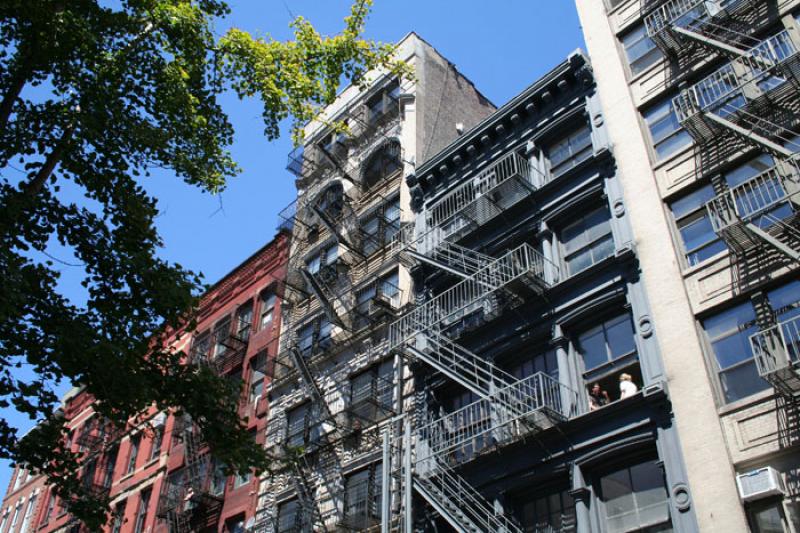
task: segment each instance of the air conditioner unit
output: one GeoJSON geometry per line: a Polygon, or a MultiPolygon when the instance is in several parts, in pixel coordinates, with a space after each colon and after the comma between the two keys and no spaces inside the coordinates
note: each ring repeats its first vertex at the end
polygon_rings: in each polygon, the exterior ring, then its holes
{"type": "Polygon", "coordinates": [[[736,475],[736,479],[739,492],[741,499],[746,502],[771,496],[785,494],[785,488],[782,476],[777,470],[768,466],[736,475]]]}

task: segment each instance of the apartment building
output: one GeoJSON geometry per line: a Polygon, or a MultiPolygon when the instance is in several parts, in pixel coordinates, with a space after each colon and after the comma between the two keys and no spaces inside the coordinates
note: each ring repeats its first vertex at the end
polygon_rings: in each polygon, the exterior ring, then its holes
{"type": "Polygon", "coordinates": [[[405,360],[387,349],[388,324],[411,297],[409,275],[397,245],[399,233],[411,223],[410,195],[402,178],[449,143],[461,129],[471,127],[495,109],[456,68],[413,32],[397,43],[396,56],[414,69],[413,80],[402,80],[383,72],[371,73],[366,91],[354,86],[345,89],[320,120],[307,125],[304,145],[290,155],[288,169],[297,177],[298,197],[282,214],[293,230],[285,292],[281,351],[270,370],[267,447],[280,467],[262,481],[255,531],[290,531],[361,530],[380,525],[389,491],[381,490],[390,475],[382,457],[398,437],[395,421],[413,402],[413,387],[405,360]],[[346,123],[347,132],[336,133],[329,124],[346,123]]]}
{"type": "Polygon", "coordinates": [[[412,359],[416,401],[410,439],[414,449],[407,463],[413,473],[408,488],[415,530],[500,531],[698,531],[698,527],[658,339],[661,327],[651,311],[628,211],[634,200],[624,193],[590,64],[582,52],[577,52],[422,165],[408,179],[415,217],[414,231],[403,242],[401,253],[410,262],[416,302],[391,325],[390,349],[412,359]]]}
{"type": "Polygon", "coordinates": [[[43,495],[46,491],[45,478],[21,466],[16,466],[13,471],[11,479],[5,495],[0,506],[0,532],[7,533],[26,533],[35,531],[39,515],[42,511],[43,495]]]}
{"type": "MultiPolygon", "coordinates": [[[[215,460],[196,425],[190,418],[152,409],[142,414],[122,429],[112,425],[96,411],[94,397],[76,386],[63,397],[61,409],[69,431],[66,445],[74,452],[82,454],[81,478],[84,491],[111,499],[110,520],[103,531],[110,533],[173,533],[210,532],[241,533],[254,523],[258,480],[254,475],[227,475],[222,464],[215,460]]],[[[289,229],[282,224],[274,238],[210,288],[201,300],[195,333],[183,331],[174,333],[172,345],[187,354],[187,364],[204,366],[240,385],[240,414],[255,439],[263,443],[268,406],[265,393],[267,365],[277,352],[281,315],[281,289],[286,273],[290,236],[289,229]]],[[[69,513],[69,502],[58,497],[42,476],[27,477],[24,469],[18,468],[0,512],[0,533],[77,533],[89,530],[69,513]]]]}
{"type": "Polygon", "coordinates": [[[800,225],[797,213],[800,185],[798,158],[800,3],[788,0],[576,0],[595,74],[606,125],[629,208],[630,221],[663,357],[664,368],[699,525],[703,531],[800,531],[800,427],[798,419],[800,322],[800,225]]]}

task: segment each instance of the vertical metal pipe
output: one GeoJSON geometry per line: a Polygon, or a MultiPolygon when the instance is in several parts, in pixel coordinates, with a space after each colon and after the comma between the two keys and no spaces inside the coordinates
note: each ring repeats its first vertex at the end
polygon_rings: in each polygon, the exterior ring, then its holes
{"type": "Polygon", "coordinates": [[[389,533],[391,510],[391,502],[390,497],[391,493],[390,482],[391,465],[390,448],[390,432],[388,428],[383,430],[383,455],[382,470],[381,515],[382,519],[381,526],[381,533],[389,533]]]}
{"type": "Polygon", "coordinates": [[[404,479],[404,492],[403,496],[404,500],[404,517],[405,533],[413,533],[412,512],[412,472],[411,449],[411,423],[407,418],[404,423],[403,443],[404,459],[403,471],[404,479]]]}

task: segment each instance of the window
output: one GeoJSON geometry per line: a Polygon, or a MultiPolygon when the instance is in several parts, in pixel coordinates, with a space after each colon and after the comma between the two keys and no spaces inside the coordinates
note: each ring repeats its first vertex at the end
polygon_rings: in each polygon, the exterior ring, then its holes
{"type": "MultiPolygon", "coordinates": [[[[44,515],[42,519],[42,523],[44,524],[48,523],[51,516],[55,507],[56,501],[56,496],[55,492],[52,488],[49,493],[47,507],[45,511],[44,515]]],[[[2,527],[0,527],[0,531],[2,531],[2,527]]]]}
{"type": "Polygon", "coordinates": [[[344,517],[348,528],[359,530],[366,529],[377,524],[381,518],[382,464],[376,464],[371,467],[349,475],[345,478],[344,517]]]}
{"type": "Polygon", "coordinates": [[[766,388],[767,383],[759,378],[753,357],[749,336],[757,332],[755,312],[751,304],[747,302],[717,314],[703,321],[703,325],[714,356],[714,365],[718,374],[723,397],[726,403],[743,398],[766,388]]]}
{"type": "Polygon", "coordinates": [[[783,511],[782,504],[780,499],[769,499],[769,500],[750,502],[746,506],[748,522],[753,533],[783,533],[788,530],[783,511]]]}
{"type": "Polygon", "coordinates": [[[37,499],[37,495],[35,494],[30,497],[20,530],[21,533],[27,532],[34,512],[37,499]]]}
{"type": "Polygon", "coordinates": [[[310,274],[315,275],[319,273],[321,267],[334,264],[338,258],[338,245],[335,243],[329,246],[322,247],[319,251],[308,257],[306,261],[307,269],[310,274]]]}
{"type": "Polygon", "coordinates": [[[20,467],[17,470],[12,490],[12,492],[17,490],[22,484],[23,480],[25,476],[25,469],[20,467]]]}
{"type": "Polygon", "coordinates": [[[606,0],[607,9],[609,12],[615,9],[620,5],[626,1],[627,0],[606,0]]]}
{"type": "Polygon", "coordinates": [[[569,275],[573,275],[589,267],[614,253],[614,243],[609,220],[610,216],[607,207],[602,207],[591,212],[563,229],[560,239],[565,262],[569,275]]]}
{"type": "Polygon", "coordinates": [[[600,496],[605,512],[606,529],[610,532],[651,531],[670,531],[669,503],[662,470],[656,460],[650,460],[607,474],[600,479],[600,496]]]}
{"type": "Polygon", "coordinates": [[[248,342],[252,326],[253,310],[252,301],[239,307],[237,311],[236,332],[236,337],[244,342],[248,342]]]}
{"type": "Polygon", "coordinates": [[[634,338],[634,332],[630,317],[627,313],[605,322],[585,332],[578,337],[579,350],[583,358],[585,370],[589,371],[600,368],[624,357],[636,353],[636,346],[634,338]]]}
{"type": "Polygon", "coordinates": [[[522,508],[522,524],[525,532],[553,532],[570,533],[576,531],[575,505],[573,499],[566,490],[535,496],[527,501],[522,508]]]}
{"type": "Polygon", "coordinates": [[[116,505],[113,512],[113,520],[112,529],[111,533],[121,533],[124,522],[125,505],[128,500],[124,500],[116,505]]]}
{"type": "Polygon", "coordinates": [[[17,525],[23,504],[23,500],[19,500],[16,504],[11,523],[9,527],[10,531],[14,529],[17,525]]]}
{"type": "Polygon", "coordinates": [[[136,466],[137,457],[139,449],[141,438],[141,434],[133,435],[129,440],[129,451],[127,468],[126,472],[130,473],[134,471],[136,466]]]}
{"type": "Polygon", "coordinates": [[[371,97],[366,104],[367,112],[366,117],[368,124],[372,125],[377,122],[385,115],[397,109],[397,103],[400,93],[399,83],[393,82],[377,94],[371,97]]]}
{"type": "Polygon", "coordinates": [[[270,291],[266,291],[261,294],[260,316],[259,323],[259,329],[263,330],[272,325],[274,309],[276,301],[276,295],[270,291]]]}
{"type": "Polygon", "coordinates": [[[139,504],[137,510],[134,527],[134,533],[142,533],[145,529],[147,517],[149,502],[151,494],[151,489],[144,489],[140,494],[139,504]]]}
{"type": "Polygon", "coordinates": [[[542,372],[555,379],[558,379],[558,367],[556,353],[553,349],[536,355],[512,368],[510,373],[521,380],[538,373],[542,372]]]}
{"type": "Polygon", "coordinates": [[[393,237],[397,234],[400,228],[400,212],[399,197],[382,206],[374,213],[365,218],[362,223],[362,229],[364,236],[363,253],[368,256],[381,248],[390,242],[393,237]]]}
{"type": "Polygon", "coordinates": [[[225,525],[225,533],[245,533],[245,523],[244,516],[241,515],[236,517],[226,520],[225,525]]]}
{"type": "Polygon", "coordinates": [[[387,360],[351,378],[350,389],[350,399],[351,409],[354,414],[364,421],[365,425],[369,425],[389,415],[393,406],[394,386],[394,366],[392,360],[387,360]]]}
{"type": "Polygon", "coordinates": [[[251,404],[263,395],[264,387],[265,372],[268,354],[266,350],[263,350],[255,355],[250,364],[251,370],[249,400],[251,404]]]}
{"type": "Polygon", "coordinates": [[[210,491],[213,496],[222,496],[225,490],[227,480],[226,469],[224,464],[215,461],[211,479],[210,491]]]}
{"type": "Polygon", "coordinates": [[[636,76],[661,59],[662,55],[651,39],[646,35],[645,25],[640,25],[625,35],[621,39],[622,43],[632,76],[636,76]]]}
{"type": "Polygon", "coordinates": [[[364,327],[372,323],[370,312],[374,305],[379,305],[395,309],[399,307],[399,301],[400,291],[398,286],[399,280],[399,275],[397,269],[375,281],[357,290],[356,295],[356,328],[364,327]]]}
{"type": "Polygon", "coordinates": [[[150,459],[152,460],[156,459],[160,455],[164,432],[164,428],[163,424],[158,426],[153,429],[152,445],[150,459]]]}
{"type": "Polygon", "coordinates": [[[298,500],[294,499],[282,503],[278,505],[277,521],[277,525],[276,529],[277,533],[288,533],[301,530],[302,518],[301,512],[298,500]]]}
{"type": "Polygon", "coordinates": [[[210,345],[210,336],[208,331],[204,332],[200,333],[194,338],[191,351],[193,361],[201,361],[207,359],[210,345]]]}
{"type": "Polygon", "coordinates": [[[691,143],[691,137],[680,125],[671,100],[668,98],[642,114],[649,130],[657,160],[662,160],[677,152],[691,143]]]}
{"type": "Polygon", "coordinates": [[[551,166],[551,176],[558,177],[588,158],[592,155],[592,149],[591,128],[587,125],[585,125],[577,131],[571,133],[565,138],[560,140],[551,147],[548,152],[551,166]]]}
{"type": "Polygon", "coordinates": [[[227,350],[228,339],[231,329],[231,322],[230,317],[226,317],[214,326],[214,340],[213,357],[216,358],[224,355],[227,350]]]}
{"type": "Polygon", "coordinates": [[[105,473],[103,481],[103,487],[111,487],[113,480],[119,449],[118,445],[116,445],[106,454],[105,461],[106,466],[105,469],[105,473]]]}
{"type": "Polygon", "coordinates": [[[684,255],[689,266],[695,265],[725,250],[726,245],[713,230],[705,204],[715,196],[712,185],[708,185],[670,204],[670,208],[674,217],[682,243],[684,255]]]}
{"type": "Polygon", "coordinates": [[[315,442],[319,436],[319,428],[311,425],[312,416],[310,410],[311,404],[307,403],[290,410],[287,414],[287,445],[295,447],[303,446],[311,442],[315,442]]]}
{"type": "Polygon", "coordinates": [[[362,184],[365,189],[371,188],[381,183],[385,180],[395,175],[402,167],[400,144],[395,141],[385,144],[369,157],[363,167],[362,174],[362,184]]]}
{"type": "Polygon", "coordinates": [[[4,532],[7,523],[10,511],[8,507],[6,507],[3,512],[2,519],[0,522],[0,532],[4,532]]]}

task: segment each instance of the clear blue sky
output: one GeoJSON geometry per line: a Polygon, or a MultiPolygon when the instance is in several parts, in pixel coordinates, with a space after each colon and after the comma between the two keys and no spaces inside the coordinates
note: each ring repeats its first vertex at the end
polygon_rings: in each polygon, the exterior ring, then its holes
{"type": "MultiPolygon", "coordinates": [[[[367,37],[387,42],[395,42],[411,31],[415,31],[455,65],[496,105],[501,105],[565,58],[573,50],[584,47],[578,20],[572,0],[497,0],[493,2],[474,0],[375,0],[375,6],[367,24],[367,37]]],[[[204,274],[207,283],[217,280],[273,237],[278,211],[293,199],[295,193],[293,178],[285,169],[286,157],[291,148],[288,136],[272,143],[263,139],[258,102],[240,102],[232,96],[224,103],[236,129],[233,152],[243,171],[219,198],[204,194],[167,175],[154,176],[146,186],[159,200],[161,214],[157,222],[165,244],[163,256],[204,274]]],[[[220,35],[231,25],[256,33],[268,33],[277,40],[290,37],[288,24],[293,15],[303,15],[322,33],[337,33],[350,7],[347,0],[229,0],[233,13],[218,28],[220,35]]],[[[9,409],[1,414],[24,432],[33,422],[9,409]]],[[[7,461],[0,461],[0,490],[5,491],[11,472],[7,461]]],[[[66,292],[77,277],[65,265],[62,275],[66,292]]]]}

